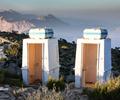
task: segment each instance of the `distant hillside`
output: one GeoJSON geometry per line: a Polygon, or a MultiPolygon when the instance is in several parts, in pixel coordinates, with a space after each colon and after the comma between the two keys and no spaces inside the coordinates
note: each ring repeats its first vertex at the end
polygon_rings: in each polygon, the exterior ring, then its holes
{"type": "Polygon", "coordinates": [[[10,32],[14,31],[18,31],[18,33],[27,32],[30,28],[35,27],[52,27],[52,28],[67,26],[67,24],[66,23],[62,21],[58,18],[53,15],[50,14],[46,16],[38,16],[30,14],[22,14],[13,10],[6,10],[8,11],[4,11],[0,12],[0,31],[10,32]]]}
{"type": "Polygon", "coordinates": [[[22,33],[28,31],[31,27],[35,27],[36,26],[28,21],[23,20],[19,21],[15,21],[11,22],[12,21],[7,21],[7,19],[5,19],[2,15],[0,18],[0,31],[4,32],[2,31],[7,32],[17,31],[18,33],[22,33]]]}
{"type": "Polygon", "coordinates": [[[38,16],[27,14],[22,14],[18,12],[11,9],[9,10],[1,11],[0,14],[0,16],[2,16],[6,19],[8,20],[6,21],[17,21],[26,20],[30,20],[36,18],[38,16]]]}
{"type": "Polygon", "coordinates": [[[46,27],[44,26],[49,27],[57,27],[66,26],[67,24],[62,21],[58,18],[53,15],[50,14],[46,16],[39,16],[35,19],[30,20],[30,22],[34,23],[34,25],[39,26],[46,27]]]}

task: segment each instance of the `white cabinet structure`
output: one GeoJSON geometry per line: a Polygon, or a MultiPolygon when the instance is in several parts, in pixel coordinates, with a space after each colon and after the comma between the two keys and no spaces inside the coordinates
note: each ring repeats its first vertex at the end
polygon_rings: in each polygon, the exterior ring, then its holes
{"type": "Polygon", "coordinates": [[[43,39],[35,38],[37,39],[33,38],[27,38],[29,39],[24,39],[23,42],[23,46],[22,63],[22,70],[23,82],[26,84],[33,84],[37,82],[47,83],[46,82],[48,81],[48,77],[50,76],[56,79],[59,79],[59,61],[58,44],[58,40],[54,38],[47,39],[41,38],[43,39]]]}
{"type": "Polygon", "coordinates": [[[103,82],[109,79],[110,78],[111,70],[111,39],[107,38],[103,39],[88,39],[82,38],[77,40],[76,59],[75,64],[75,86],[79,88],[79,87],[83,87],[88,85],[86,84],[93,84],[98,81],[101,82],[103,82]]]}

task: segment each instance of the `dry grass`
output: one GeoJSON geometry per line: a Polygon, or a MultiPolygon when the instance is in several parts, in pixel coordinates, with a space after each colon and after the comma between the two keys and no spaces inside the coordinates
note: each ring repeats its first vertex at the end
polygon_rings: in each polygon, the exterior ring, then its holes
{"type": "Polygon", "coordinates": [[[42,87],[42,89],[39,89],[34,92],[33,93],[28,95],[26,98],[26,100],[63,100],[63,97],[61,92],[56,92],[55,89],[54,89],[50,91],[49,91],[47,87],[43,86],[45,87],[42,87]]]}
{"type": "Polygon", "coordinates": [[[95,88],[90,89],[92,90],[88,89],[85,89],[84,92],[88,95],[90,100],[120,100],[120,75],[119,77],[113,78],[107,81],[108,82],[100,83],[96,83],[94,87],[95,88]]]}
{"type": "Polygon", "coordinates": [[[81,95],[82,91],[83,90],[74,88],[74,84],[73,83],[68,85],[67,85],[64,91],[56,91],[56,89],[54,88],[51,90],[50,90],[45,86],[41,86],[37,89],[31,88],[32,87],[26,88],[21,88],[15,89],[13,93],[17,100],[84,100],[80,98],[83,96],[81,95]]]}

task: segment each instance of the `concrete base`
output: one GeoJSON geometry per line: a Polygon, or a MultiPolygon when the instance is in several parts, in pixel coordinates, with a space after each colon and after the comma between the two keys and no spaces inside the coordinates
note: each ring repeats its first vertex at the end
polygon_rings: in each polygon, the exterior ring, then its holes
{"type": "Polygon", "coordinates": [[[20,69],[22,69],[22,75],[24,84],[28,84],[28,68],[24,68],[26,67],[20,69]]]}

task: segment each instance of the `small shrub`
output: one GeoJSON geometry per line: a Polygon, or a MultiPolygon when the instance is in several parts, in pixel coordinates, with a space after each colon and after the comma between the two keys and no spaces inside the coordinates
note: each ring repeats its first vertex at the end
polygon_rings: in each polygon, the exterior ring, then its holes
{"type": "Polygon", "coordinates": [[[0,61],[7,61],[7,58],[0,58],[0,61]]]}
{"type": "Polygon", "coordinates": [[[86,92],[86,93],[89,97],[90,100],[120,100],[120,77],[116,77],[118,78],[111,79],[106,82],[101,84],[102,83],[97,83],[96,82],[95,87],[91,92],[88,88],[88,91],[85,90],[84,92],[86,92]]]}
{"type": "Polygon", "coordinates": [[[52,90],[54,87],[56,91],[60,91],[58,90],[62,91],[66,88],[65,87],[64,79],[62,77],[58,80],[51,78],[49,78],[47,85],[48,89],[51,90],[52,90]]]}

